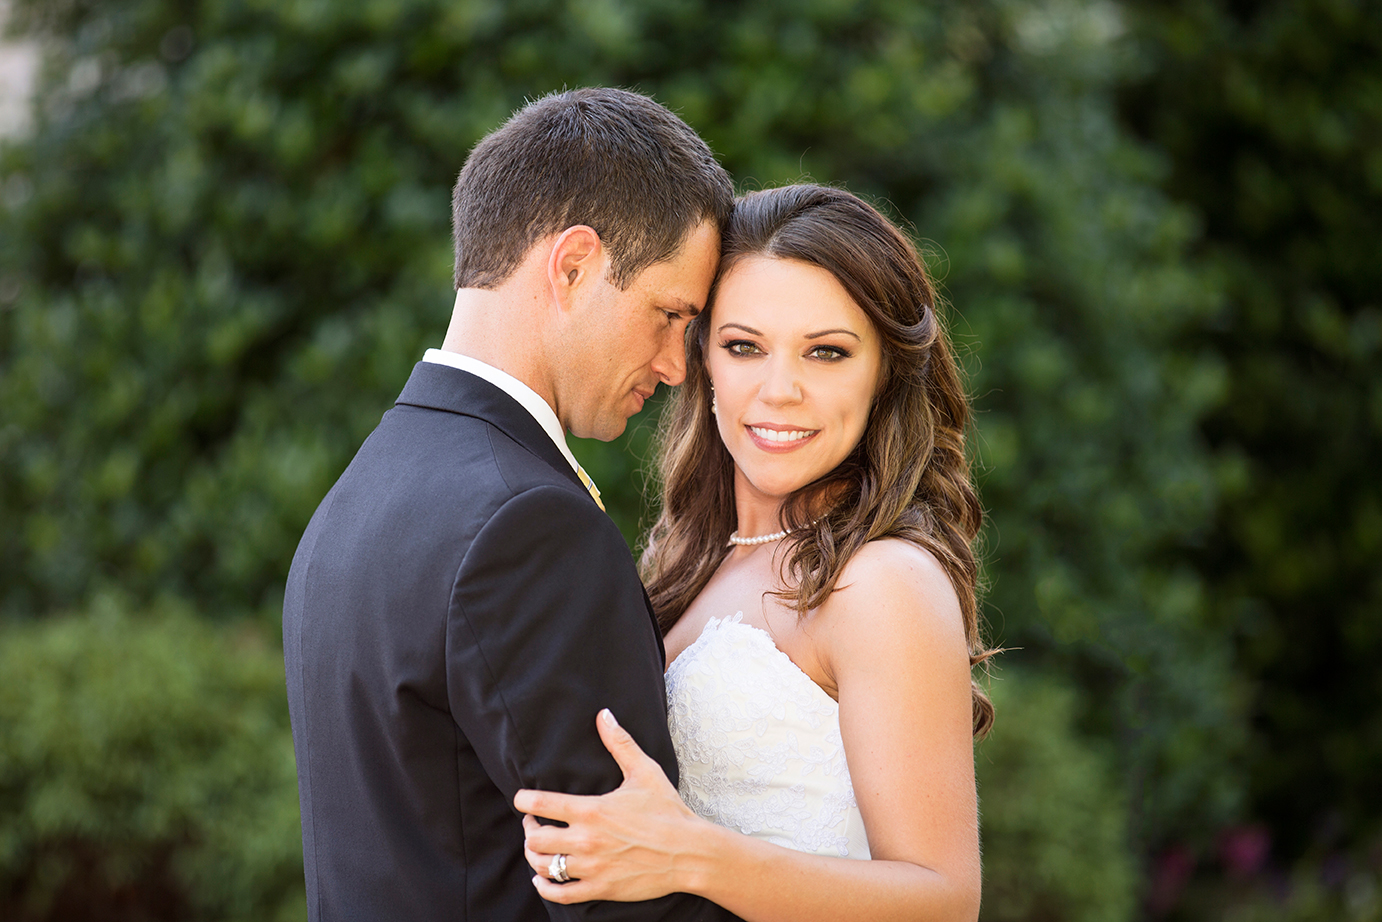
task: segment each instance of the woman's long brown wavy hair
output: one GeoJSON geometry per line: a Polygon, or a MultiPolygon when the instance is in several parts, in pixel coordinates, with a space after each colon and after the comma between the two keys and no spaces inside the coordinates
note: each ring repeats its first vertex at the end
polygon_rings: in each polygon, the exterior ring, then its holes
{"type": "MultiPolygon", "coordinates": [[[[781,527],[790,529],[782,591],[802,616],[826,601],[853,554],[871,540],[895,536],[925,548],[942,564],[960,600],[972,667],[992,654],[980,635],[976,593],[978,566],[972,547],[983,519],[964,446],[970,411],[950,342],[939,320],[933,286],[909,239],[874,208],[846,191],[813,185],[796,185],[742,195],[724,233],[717,284],[742,260],[755,256],[795,260],[825,269],[837,279],[879,332],[883,353],[880,385],[860,444],[834,471],[788,496],[781,513],[781,527]]],[[[658,447],[663,509],[650,533],[641,566],[663,633],[681,617],[727,555],[735,521],[733,461],[720,438],[710,409],[711,387],[705,360],[716,290],[712,289],[709,309],[693,320],[688,337],[686,378],[663,415],[658,447]]],[[[982,738],[993,722],[994,708],[978,682],[972,684],[974,735],[982,738]]]]}

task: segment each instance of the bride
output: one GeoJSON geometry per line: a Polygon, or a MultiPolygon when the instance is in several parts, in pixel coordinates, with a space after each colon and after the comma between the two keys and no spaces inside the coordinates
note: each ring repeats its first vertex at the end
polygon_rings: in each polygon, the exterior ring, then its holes
{"type": "Polygon", "coordinates": [[[599,798],[522,790],[514,803],[526,815],[527,853],[538,891],[548,901],[644,900],[680,890],[701,895],[748,920],[974,920],[980,903],[980,853],[972,741],[992,723],[992,706],[971,677],[971,666],[985,657],[976,620],[974,539],[982,518],[963,446],[969,409],[930,282],[907,238],[871,206],[840,190],[802,184],[742,196],[723,240],[723,256],[709,309],[690,326],[686,382],[674,396],[662,440],[663,508],[643,560],[651,598],[666,637],[669,723],[680,769],[680,795],[606,709],[597,718],[598,731],[626,774],[623,786],[599,798]],[[539,825],[537,815],[569,825],[539,825]]]}

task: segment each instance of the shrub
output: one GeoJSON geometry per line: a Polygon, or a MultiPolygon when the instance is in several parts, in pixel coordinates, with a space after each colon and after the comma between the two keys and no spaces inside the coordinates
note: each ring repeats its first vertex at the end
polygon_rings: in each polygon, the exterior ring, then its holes
{"type": "Polygon", "coordinates": [[[170,607],[148,617],[134,618],[108,596],[80,614],[0,628],[0,886],[0,918],[21,922],[69,918],[98,919],[259,920],[301,918],[305,913],[296,781],[280,654],[258,628],[229,625],[212,627],[170,607]]]}
{"type": "MultiPolygon", "coordinates": [[[[1182,260],[1195,220],[1158,193],[1159,162],[1121,131],[1113,98],[1128,63],[1118,6],[1098,0],[759,2],[474,3],[416,0],[357,3],[130,0],[84,3],[14,0],[15,23],[44,39],[47,57],[33,135],[0,151],[0,519],[0,616],[28,617],[75,605],[113,583],[137,599],[175,591],[215,615],[277,607],[292,552],[314,507],[396,394],[425,347],[439,343],[451,306],[447,192],[468,148],[524,100],[565,85],[612,84],[645,89],[683,114],[746,188],[793,181],[805,174],[869,196],[928,241],[976,392],[992,611],[1000,640],[1080,679],[1109,733],[1133,742],[1123,754],[1131,786],[1145,793],[1140,834],[1154,842],[1232,808],[1238,775],[1222,769],[1236,739],[1224,637],[1203,620],[1203,588],[1192,568],[1167,563],[1167,550],[1194,541],[1213,503],[1211,472],[1195,424],[1222,389],[1215,363],[1177,340],[1211,305],[1204,278],[1182,260]]],[[[647,516],[623,445],[574,445],[631,540],[647,516]]]]}
{"type": "Polygon", "coordinates": [[[1053,678],[1005,668],[991,690],[999,716],[993,732],[975,752],[982,811],[985,876],[982,922],[1119,922],[1133,918],[1137,880],[1128,840],[1128,810],[1111,757],[1076,730],[1077,702],[1075,690],[1053,678]]]}

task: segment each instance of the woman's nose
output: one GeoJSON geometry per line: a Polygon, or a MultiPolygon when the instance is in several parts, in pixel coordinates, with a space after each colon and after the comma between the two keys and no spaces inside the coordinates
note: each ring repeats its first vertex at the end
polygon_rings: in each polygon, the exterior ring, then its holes
{"type": "Polygon", "coordinates": [[[765,377],[760,387],[759,394],[760,400],[771,405],[782,405],[798,402],[801,398],[801,390],[796,363],[788,359],[780,359],[776,357],[765,363],[765,377]]]}

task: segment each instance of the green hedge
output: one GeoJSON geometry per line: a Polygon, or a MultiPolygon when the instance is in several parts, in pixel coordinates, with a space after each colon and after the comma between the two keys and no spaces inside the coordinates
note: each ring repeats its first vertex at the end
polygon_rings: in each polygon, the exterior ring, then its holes
{"type": "MultiPolygon", "coordinates": [[[[255,626],[207,623],[166,605],[152,614],[127,615],[127,604],[107,597],[83,614],[0,628],[0,918],[22,922],[60,919],[298,920],[305,915],[297,793],[279,650],[255,626]]],[[[1056,681],[1004,668],[994,688],[1000,723],[978,752],[984,834],[986,922],[1118,922],[1129,918],[1133,884],[1125,842],[1127,815],[1110,760],[1075,731],[1074,693],[1056,681]]]]}
{"type": "Polygon", "coordinates": [[[212,625],[167,607],[153,616],[131,618],[114,599],[94,603],[89,613],[0,630],[0,870],[0,918],[20,922],[56,919],[268,920],[301,918],[305,912],[298,802],[280,653],[257,628],[212,625]]]}
{"type": "MultiPolygon", "coordinates": [[[[1094,708],[1090,727],[1129,744],[1120,753],[1140,841],[1208,834],[1234,807],[1239,775],[1224,769],[1241,723],[1224,635],[1205,619],[1202,582],[1173,552],[1198,537],[1213,504],[1212,473],[1195,425],[1223,388],[1213,355],[1181,347],[1184,332],[1213,306],[1206,279],[1183,260],[1195,218],[1157,192],[1161,163],[1119,127],[1115,95],[1132,65],[1116,6],[1099,0],[858,0],[639,0],[487,2],[483,0],[251,0],[13,1],[21,25],[48,34],[49,64],[34,136],[0,151],[0,406],[0,615],[24,619],[75,606],[110,585],[144,600],[171,591],[218,615],[277,608],[291,554],[313,508],[392,400],[425,346],[438,344],[451,309],[448,190],[470,146],[526,99],[569,84],[637,86],[677,109],[711,144],[744,188],[814,177],[869,196],[916,232],[953,307],[954,329],[975,390],[994,639],[1024,648],[1021,660],[1073,676],[1094,708]]],[[[626,443],[575,445],[630,539],[647,516],[626,443]]]]}
{"type": "Polygon", "coordinates": [[[1126,93],[1127,119],[1168,154],[1167,191],[1201,211],[1204,229],[1194,255],[1213,269],[1221,307],[1195,338],[1224,358],[1227,396],[1203,426],[1220,462],[1222,494],[1214,526],[1191,560],[1210,588],[1211,617],[1237,646],[1236,669],[1250,678],[1254,762],[1249,790],[1253,818],[1270,823],[1276,860],[1289,867],[1316,846],[1320,830],[1364,861],[1382,836],[1382,711],[1382,617],[1382,256],[1382,4],[1368,0],[1270,0],[1249,4],[1196,0],[1134,0],[1129,24],[1155,64],[1126,93]]]}
{"type": "Polygon", "coordinates": [[[1124,922],[1133,918],[1138,896],[1138,875],[1128,848],[1129,822],[1127,802],[1109,747],[1083,737],[1077,729],[1081,714],[1077,689],[1058,677],[1025,672],[1014,668],[998,668],[991,689],[998,716],[992,734],[975,750],[981,805],[985,882],[981,922],[1124,922]]]}

